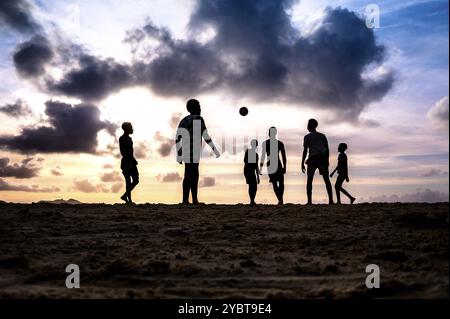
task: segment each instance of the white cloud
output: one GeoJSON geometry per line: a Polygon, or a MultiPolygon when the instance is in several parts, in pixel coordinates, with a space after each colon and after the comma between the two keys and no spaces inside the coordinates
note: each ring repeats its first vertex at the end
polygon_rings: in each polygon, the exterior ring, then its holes
{"type": "Polygon", "coordinates": [[[449,98],[450,97],[446,96],[442,98],[428,111],[427,116],[433,126],[437,128],[443,128],[448,129],[449,127],[449,98]]]}

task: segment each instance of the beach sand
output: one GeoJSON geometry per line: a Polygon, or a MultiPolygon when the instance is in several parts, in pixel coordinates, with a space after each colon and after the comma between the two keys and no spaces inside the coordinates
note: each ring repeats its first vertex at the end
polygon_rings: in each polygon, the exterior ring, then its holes
{"type": "Polygon", "coordinates": [[[0,298],[374,298],[449,298],[449,204],[368,204],[332,206],[316,205],[310,207],[298,205],[272,206],[220,205],[185,206],[181,205],[138,205],[134,206],[97,204],[63,205],[42,204],[0,204],[0,298]],[[370,263],[380,266],[381,289],[369,289],[365,286],[366,268],[370,263]],[[67,264],[77,264],[80,269],[81,289],[67,289],[65,284],[67,264]]]}

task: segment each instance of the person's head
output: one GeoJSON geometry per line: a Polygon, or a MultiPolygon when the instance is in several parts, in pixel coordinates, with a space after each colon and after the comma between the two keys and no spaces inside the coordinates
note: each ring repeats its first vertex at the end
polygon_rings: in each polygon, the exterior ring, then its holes
{"type": "Polygon", "coordinates": [[[255,149],[256,149],[258,145],[258,141],[256,139],[252,139],[250,143],[252,148],[255,149]]]}
{"type": "Polygon", "coordinates": [[[186,106],[189,113],[193,115],[200,115],[201,111],[201,109],[199,101],[195,99],[190,99],[189,101],[188,99],[186,106]]]}
{"type": "Polygon", "coordinates": [[[132,124],[129,122],[125,122],[122,124],[122,128],[124,132],[124,133],[129,134],[133,134],[134,131],[133,128],[132,124]]]}
{"type": "Polygon", "coordinates": [[[347,145],[346,143],[340,143],[338,147],[338,151],[341,153],[346,151],[348,146],[347,145]]]}
{"type": "Polygon", "coordinates": [[[317,120],[313,119],[311,119],[308,121],[308,125],[307,127],[308,131],[312,132],[316,130],[318,126],[318,124],[317,120]]]}
{"type": "Polygon", "coordinates": [[[277,130],[276,127],[270,127],[269,130],[269,137],[272,138],[276,138],[277,134],[277,130]]]}

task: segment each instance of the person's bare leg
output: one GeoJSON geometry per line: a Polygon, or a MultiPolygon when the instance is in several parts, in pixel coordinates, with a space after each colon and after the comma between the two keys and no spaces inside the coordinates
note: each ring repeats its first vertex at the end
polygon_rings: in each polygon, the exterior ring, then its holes
{"type": "Polygon", "coordinates": [[[279,194],[279,203],[280,205],[284,205],[284,198],[283,200],[284,194],[284,179],[283,179],[279,181],[279,188],[278,186],[279,194]]]}
{"type": "Polygon", "coordinates": [[[334,204],[333,199],[332,187],[328,174],[323,174],[323,178],[326,186],[326,190],[327,190],[329,200],[329,204],[334,204]]]}
{"type": "Polygon", "coordinates": [[[341,204],[340,193],[340,187],[336,182],[335,187],[335,189],[337,201],[337,204],[341,204]]]}
{"type": "Polygon", "coordinates": [[[278,188],[277,181],[273,181],[275,182],[272,182],[273,189],[278,201],[279,201],[279,192],[278,188]]]}
{"type": "Polygon", "coordinates": [[[183,204],[189,204],[190,183],[189,169],[188,164],[185,163],[185,172],[183,181],[182,185],[183,193],[183,204]]]}
{"type": "Polygon", "coordinates": [[[198,165],[192,167],[193,170],[192,173],[191,189],[192,199],[193,204],[199,204],[198,197],[198,190],[199,174],[198,165]]]}
{"type": "Polygon", "coordinates": [[[249,189],[248,191],[250,199],[250,204],[252,205],[256,204],[255,201],[256,194],[257,190],[257,184],[249,184],[249,189]]]}
{"type": "Polygon", "coordinates": [[[314,172],[308,172],[307,175],[307,184],[306,186],[307,190],[307,194],[308,200],[307,204],[310,205],[312,204],[312,189],[314,174],[314,172]]]}
{"type": "Polygon", "coordinates": [[[341,189],[340,189],[342,193],[344,193],[350,200],[351,204],[353,204],[356,199],[343,188],[341,186],[341,189]]]}
{"type": "Polygon", "coordinates": [[[125,182],[126,186],[126,190],[125,193],[121,196],[121,200],[125,201],[125,203],[128,203],[130,201],[129,196],[129,191],[131,184],[131,176],[129,175],[125,175],[124,173],[125,182]]]}

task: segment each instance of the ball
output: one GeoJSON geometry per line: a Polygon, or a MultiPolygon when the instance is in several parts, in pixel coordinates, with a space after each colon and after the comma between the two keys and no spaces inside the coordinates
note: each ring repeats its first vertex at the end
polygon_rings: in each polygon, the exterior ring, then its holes
{"type": "Polygon", "coordinates": [[[246,116],[248,113],[248,109],[245,107],[241,107],[239,110],[240,115],[242,116],[246,116]]]}

